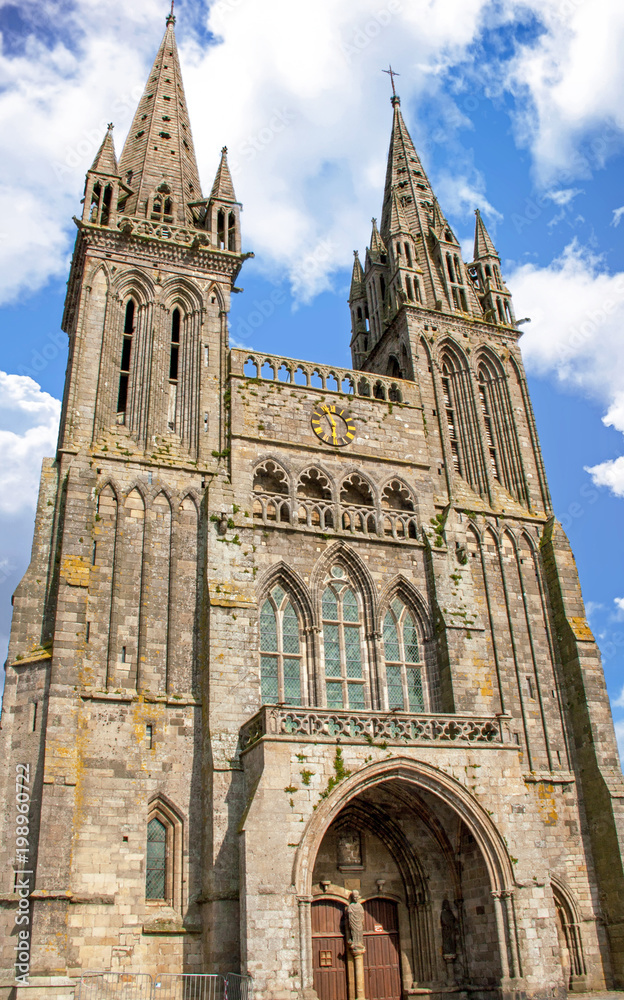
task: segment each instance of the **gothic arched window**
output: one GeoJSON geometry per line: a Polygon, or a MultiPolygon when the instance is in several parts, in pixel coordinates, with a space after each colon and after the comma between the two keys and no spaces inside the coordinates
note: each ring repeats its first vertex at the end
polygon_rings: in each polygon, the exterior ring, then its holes
{"type": "Polygon", "coordinates": [[[413,613],[399,598],[395,598],[385,616],[383,627],[383,637],[388,705],[389,710],[397,709],[402,711],[417,712],[424,712],[425,705],[423,683],[423,665],[417,626],[413,613]]]}
{"type": "Polygon", "coordinates": [[[176,418],[178,394],[179,359],[180,347],[180,338],[181,316],[180,310],[175,308],[172,315],[170,350],[169,385],[168,428],[173,431],[176,429],[176,418]]]}
{"type": "Polygon", "coordinates": [[[332,708],[364,709],[366,705],[363,663],[363,625],[359,602],[356,594],[349,584],[342,566],[333,566],[330,580],[323,594],[322,603],[324,661],[327,707],[332,708]]]}
{"type": "Polygon", "coordinates": [[[166,900],[167,866],[167,830],[165,825],[159,818],[153,817],[148,824],[146,872],[146,900],[166,900]]]}
{"type": "Polygon", "coordinates": [[[183,865],[182,842],[183,824],[181,818],[170,804],[159,795],[150,804],[148,812],[145,881],[145,899],[153,903],[163,903],[180,910],[182,905],[182,885],[183,865]]]}
{"type": "Polygon", "coordinates": [[[282,703],[292,705],[302,705],[302,682],[301,678],[302,655],[299,631],[299,618],[289,597],[281,586],[276,585],[262,605],[260,613],[261,689],[261,699],[263,704],[271,704],[282,703]]]}

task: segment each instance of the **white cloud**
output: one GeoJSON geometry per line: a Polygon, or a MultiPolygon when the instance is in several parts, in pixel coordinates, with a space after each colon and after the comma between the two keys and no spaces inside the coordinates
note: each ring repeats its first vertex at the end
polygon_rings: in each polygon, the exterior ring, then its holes
{"type": "Polygon", "coordinates": [[[562,206],[569,206],[577,196],[583,193],[582,189],[574,188],[570,189],[563,189],[547,192],[546,197],[551,200],[557,205],[562,206]]]}
{"type": "MultiPolygon", "coordinates": [[[[624,433],[624,340],[621,333],[624,323],[624,273],[610,274],[604,269],[602,258],[573,239],[560,257],[543,269],[531,263],[520,266],[508,276],[519,315],[529,315],[532,319],[521,342],[527,370],[543,376],[555,376],[563,385],[580,391],[597,401],[606,412],[602,422],[624,433]]],[[[615,494],[624,496],[624,456],[587,468],[596,485],[609,487],[615,494]]]]}
{"type": "Polygon", "coordinates": [[[42,458],[55,454],[61,403],[42,389],[30,377],[0,373],[0,461],[2,469],[0,480],[0,520],[5,528],[12,517],[20,515],[25,508],[34,509],[36,504],[42,458]]]}
{"type": "Polygon", "coordinates": [[[624,214],[624,206],[620,207],[620,208],[613,210],[613,217],[611,225],[615,227],[619,226],[620,223],[624,214]]]}
{"type": "Polygon", "coordinates": [[[587,618],[591,618],[595,613],[603,609],[603,605],[599,602],[587,601],[585,603],[585,609],[587,618]]]}
{"type": "MultiPolygon", "coordinates": [[[[624,116],[620,96],[624,87],[624,65],[621,59],[621,50],[624,38],[624,6],[618,0],[527,0],[526,4],[547,28],[539,39],[523,45],[509,67],[506,83],[527,106],[520,120],[523,137],[532,149],[538,176],[544,184],[555,177],[587,177],[616,149],[621,147],[624,116]]],[[[514,6],[514,0],[508,0],[508,6],[514,6]]]]}
{"type": "Polygon", "coordinates": [[[624,620],[624,598],[615,598],[614,601],[617,609],[616,614],[616,619],[620,621],[624,620]]]}
{"type": "MultiPolygon", "coordinates": [[[[299,297],[309,297],[328,286],[336,268],[348,267],[353,246],[366,244],[370,214],[379,213],[390,113],[380,72],[390,53],[402,72],[398,82],[406,115],[422,93],[438,98],[446,137],[467,123],[451,92],[458,80],[450,71],[462,63],[504,79],[528,110],[522,121],[542,174],[565,161],[575,176],[588,172],[572,155],[576,145],[597,126],[596,157],[608,154],[607,125],[623,119],[619,101],[624,66],[619,58],[624,34],[624,13],[618,0],[470,0],[319,0],[310,19],[308,7],[286,0],[217,0],[208,9],[207,26],[220,41],[210,47],[189,37],[189,20],[202,8],[183,5],[179,18],[184,74],[204,188],[209,189],[222,144],[230,147],[238,194],[245,204],[244,241],[274,273],[290,273],[299,297]],[[523,46],[510,66],[484,66],[472,46],[485,26],[525,17],[531,10],[547,29],[537,40],[523,46]],[[301,279],[300,261],[326,240],[334,247],[332,255],[301,279]]],[[[109,118],[115,120],[118,152],[163,30],[161,0],[107,0],[105,18],[93,18],[93,0],[73,0],[63,20],[64,45],[44,0],[27,0],[16,9],[32,30],[19,49],[5,47],[0,56],[0,152],[5,186],[0,195],[0,303],[7,302],[65,272],[72,235],[70,217],[78,212],[83,180],[109,118]]],[[[465,218],[477,204],[496,218],[481,179],[469,168],[464,179],[454,174],[455,192],[447,210],[465,218]]],[[[572,198],[573,185],[551,195],[555,199],[572,198]]],[[[416,123],[410,120],[418,145],[425,146],[416,123]]]]}

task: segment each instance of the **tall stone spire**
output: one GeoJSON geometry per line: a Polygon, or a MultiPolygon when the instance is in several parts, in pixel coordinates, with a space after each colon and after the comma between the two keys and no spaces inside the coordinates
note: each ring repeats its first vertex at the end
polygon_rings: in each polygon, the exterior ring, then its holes
{"type": "Polygon", "coordinates": [[[381,226],[381,234],[385,241],[388,238],[393,191],[400,197],[408,220],[412,228],[422,229],[422,224],[417,207],[424,203],[426,209],[433,200],[433,192],[425,171],[406,126],[402,115],[399,96],[393,96],[392,103],[394,110],[392,130],[388,158],[381,226]]]}
{"type": "Polygon", "coordinates": [[[124,208],[125,214],[145,217],[149,220],[169,222],[180,225],[193,225],[194,218],[189,204],[199,202],[202,196],[174,30],[175,18],[172,13],[168,16],[166,31],[125,144],[120,162],[120,171],[122,178],[132,191],[124,208]]]}

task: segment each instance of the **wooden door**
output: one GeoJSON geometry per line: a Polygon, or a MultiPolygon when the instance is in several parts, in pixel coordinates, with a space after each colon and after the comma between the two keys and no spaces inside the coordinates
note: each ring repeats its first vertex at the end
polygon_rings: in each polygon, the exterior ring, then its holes
{"type": "Polygon", "coordinates": [[[314,987],[320,1000],[347,1000],[346,929],[345,905],[339,901],[322,899],[312,902],[311,913],[313,953],[313,975],[314,987]]]}
{"type": "Polygon", "coordinates": [[[402,991],[401,980],[397,905],[394,901],[382,898],[373,898],[364,903],[365,914],[364,937],[366,952],[364,957],[365,973],[365,995],[368,1000],[401,1000],[402,991]]]}

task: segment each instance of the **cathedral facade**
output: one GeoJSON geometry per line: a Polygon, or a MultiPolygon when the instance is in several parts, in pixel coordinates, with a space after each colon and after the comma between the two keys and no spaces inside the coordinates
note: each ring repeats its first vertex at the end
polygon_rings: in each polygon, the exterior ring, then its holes
{"type": "Polygon", "coordinates": [[[399,1000],[403,997],[552,998],[624,984],[624,787],[599,652],[587,623],[573,556],[552,508],[519,347],[520,334],[497,252],[478,212],[473,262],[467,263],[428,181],[395,97],[383,208],[362,262],[356,253],[350,294],[352,370],[228,348],[228,311],[243,263],[239,211],[224,148],[210,197],[202,195],[171,17],[119,162],[109,129],[88,176],[63,316],[70,349],[57,452],[43,467],[31,563],[16,592],[2,719],[2,997],[13,996],[20,913],[28,913],[31,997],[59,997],[83,970],[249,974],[261,1000],[399,1000]],[[28,777],[28,844],[16,844],[16,797],[28,777]]]}

